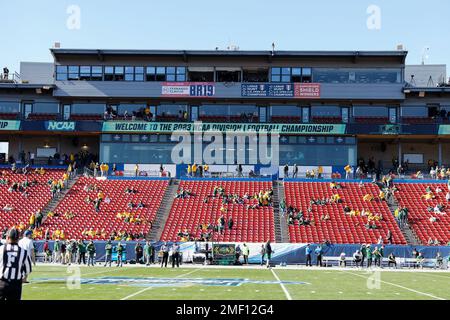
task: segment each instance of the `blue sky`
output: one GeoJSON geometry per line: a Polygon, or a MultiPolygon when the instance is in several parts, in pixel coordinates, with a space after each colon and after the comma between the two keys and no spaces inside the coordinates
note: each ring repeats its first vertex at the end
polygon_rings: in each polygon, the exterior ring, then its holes
{"type": "Polygon", "coordinates": [[[308,0],[229,0],[225,1],[203,0],[58,0],[16,0],[0,2],[0,14],[2,21],[0,32],[2,43],[0,58],[1,67],[7,65],[11,71],[19,70],[19,61],[52,61],[49,49],[58,40],[64,48],[171,49],[213,49],[217,47],[224,49],[231,43],[239,46],[241,50],[269,50],[274,41],[278,50],[392,50],[401,42],[409,52],[407,64],[421,63],[423,47],[430,47],[428,63],[442,63],[450,65],[450,0],[308,0]],[[366,22],[369,17],[367,9],[371,4],[380,7],[381,26],[379,30],[368,30],[366,22]],[[69,15],[66,10],[71,4],[80,7],[80,29],[71,30],[66,26],[69,15]]]}

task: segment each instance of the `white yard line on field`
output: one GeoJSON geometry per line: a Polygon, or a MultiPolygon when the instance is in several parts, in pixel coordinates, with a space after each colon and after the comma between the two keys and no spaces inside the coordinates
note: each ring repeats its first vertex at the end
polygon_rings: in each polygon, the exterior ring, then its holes
{"type": "MultiPolygon", "coordinates": [[[[140,294],[144,292],[153,288],[154,287],[149,286],[149,287],[143,289],[137,292],[127,296],[121,299],[122,300],[127,300],[140,294]]],[[[179,275],[173,278],[180,278],[191,274],[202,269],[199,269],[201,268],[192,270],[189,272],[179,275]]]]}
{"type": "Polygon", "coordinates": [[[271,267],[271,271],[274,276],[279,283],[281,287],[284,292],[286,297],[288,300],[292,300],[292,298],[289,293],[288,291],[284,285],[281,281],[280,279],[272,268],[271,267]]]}
{"type": "MultiPolygon", "coordinates": [[[[437,300],[447,300],[444,298],[440,297],[427,293],[415,290],[404,286],[389,282],[381,280],[377,280],[382,283],[383,283],[400,288],[408,291],[413,292],[417,294],[427,296],[437,300]]],[[[353,275],[364,278],[364,279],[368,279],[366,276],[358,274],[351,272],[345,271],[341,271],[344,273],[352,274],[353,275]]]]}

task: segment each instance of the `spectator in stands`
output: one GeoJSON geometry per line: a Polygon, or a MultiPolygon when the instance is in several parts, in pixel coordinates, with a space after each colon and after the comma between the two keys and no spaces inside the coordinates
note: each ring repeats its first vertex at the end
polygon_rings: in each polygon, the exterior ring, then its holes
{"type": "Polygon", "coordinates": [[[353,174],[353,168],[349,164],[345,166],[344,169],[346,173],[345,179],[349,179],[353,178],[352,172],[353,174]]]}
{"type": "Polygon", "coordinates": [[[231,230],[232,230],[234,223],[233,219],[232,218],[231,216],[228,220],[228,229],[231,230]]]}
{"type": "Polygon", "coordinates": [[[284,178],[288,178],[289,176],[289,168],[288,164],[285,164],[283,171],[284,173],[284,178]]]}
{"type": "Polygon", "coordinates": [[[320,166],[318,168],[318,178],[321,179],[323,174],[323,168],[324,167],[320,166]]]}
{"type": "Polygon", "coordinates": [[[237,169],[237,173],[238,177],[242,177],[243,175],[243,169],[241,164],[238,164],[236,171],[237,169]]]}
{"type": "Polygon", "coordinates": [[[29,221],[30,228],[32,231],[35,227],[35,215],[33,212],[30,216],[29,221]]]}
{"type": "Polygon", "coordinates": [[[363,262],[362,257],[363,257],[361,252],[360,250],[356,250],[354,254],[353,255],[353,262],[355,263],[356,267],[361,267],[363,266],[362,264],[362,260],[363,262]]]}
{"type": "Polygon", "coordinates": [[[14,207],[10,206],[12,205],[6,204],[3,208],[4,211],[9,212],[13,211],[14,209],[14,207]]]}
{"type": "Polygon", "coordinates": [[[431,178],[432,179],[436,179],[437,175],[436,177],[436,171],[432,166],[429,173],[431,178]]]}
{"type": "Polygon", "coordinates": [[[3,78],[4,80],[8,80],[9,74],[9,69],[6,67],[4,67],[3,70],[3,78]]]}
{"type": "Polygon", "coordinates": [[[447,202],[450,202],[450,191],[448,192],[447,192],[445,197],[447,202]]]}
{"type": "Polygon", "coordinates": [[[41,211],[42,210],[38,210],[35,214],[35,222],[36,228],[40,228],[42,223],[43,215],[41,211]]]}
{"type": "Polygon", "coordinates": [[[298,174],[298,168],[297,164],[294,164],[293,171],[293,178],[297,178],[298,174]]]}
{"type": "Polygon", "coordinates": [[[393,240],[392,242],[392,232],[389,230],[388,230],[386,239],[387,239],[388,244],[392,244],[393,240]]]}
{"type": "Polygon", "coordinates": [[[379,195],[380,202],[381,201],[386,201],[386,193],[382,190],[380,190],[379,195]]]}
{"type": "Polygon", "coordinates": [[[383,244],[383,237],[380,235],[377,241],[377,244],[383,244]]]}
{"type": "Polygon", "coordinates": [[[223,234],[225,227],[225,219],[223,215],[221,215],[218,220],[219,231],[222,235],[223,234]]]}

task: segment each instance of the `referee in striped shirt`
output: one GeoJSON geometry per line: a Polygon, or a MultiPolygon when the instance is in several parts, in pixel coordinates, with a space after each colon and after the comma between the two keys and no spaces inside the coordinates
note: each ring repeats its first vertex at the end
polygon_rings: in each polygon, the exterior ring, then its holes
{"type": "Polygon", "coordinates": [[[30,256],[25,249],[18,246],[19,232],[13,228],[8,231],[6,244],[0,247],[0,300],[21,300],[22,284],[24,278],[30,273],[32,269],[30,256]]]}

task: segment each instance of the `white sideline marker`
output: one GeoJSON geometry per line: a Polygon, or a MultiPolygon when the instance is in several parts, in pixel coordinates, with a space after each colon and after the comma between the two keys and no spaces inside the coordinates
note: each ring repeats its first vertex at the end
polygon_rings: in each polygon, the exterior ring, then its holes
{"type": "MultiPolygon", "coordinates": [[[[144,292],[153,288],[154,287],[150,287],[152,286],[145,288],[137,292],[127,296],[121,299],[122,300],[126,300],[131,298],[144,292]]],[[[180,275],[175,277],[175,278],[179,278],[193,273],[201,269],[195,269],[191,271],[180,275]]]]}
{"type": "MultiPolygon", "coordinates": [[[[393,286],[401,288],[405,290],[409,291],[422,295],[430,297],[437,300],[447,300],[445,299],[440,297],[427,293],[422,292],[406,287],[393,283],[381,280],[379,280],[379,282],[387,284],[393,286]]],[[[342,272],[351,274],[362,278],[367,279],[365,276],[350,272],[346,271],[342,271],[342,272]]],[[[414,279],[413,279],[413,281],[418,281],[414,279]]]]}
{"type": "Polygon", "coordinates": [[[275,271],[272,268],[270,269],[272,273],[276,279],[279,283],[281,287],[284,292],[286,297],[288,300],[292,300],[292,298],[282,282],[281,282],[280,278],[276,275],[275,271]]]}

